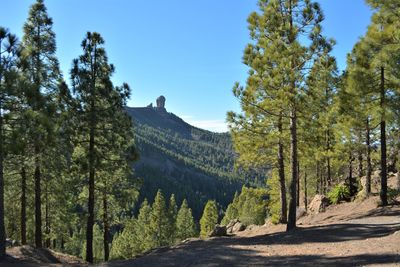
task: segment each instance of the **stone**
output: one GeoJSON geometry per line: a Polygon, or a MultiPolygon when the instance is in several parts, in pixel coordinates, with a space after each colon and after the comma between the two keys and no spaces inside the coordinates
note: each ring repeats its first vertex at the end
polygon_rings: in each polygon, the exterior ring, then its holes
{"type": "Polygon", "coordinates": [[[166,98],[163,96],[161,96],[156,99],[157,110],[164,111],[166,111],[165,106],[166,98]]]}
{"type": "Polygon", "coordinates": [[[230,221],[226,227],[227,229],[227,233],[232,233],[233,231],[233,226],[240,221],[238,219],[234,219],[230,221]]]}
{"type": "Polygon", "coordinates": [[[226,226],[224,226],[216,225],[214,229],[207,235],[210,237],[217,237],[226,236],[227,234],[227,230],[226,226]]]}
{"type": "Polygon", "coordinates": [[[326,208],[329,204],[329,200],[326,196],[317,194],[313,199],[310,204],[309,207],[310,212],[316,214],[321,213],[319,212],[324,212],[326,208]]]}
{"type": "Polygon", "coordinates": [[[305,208],[299,207],[297,207],[296,210],[296,219],[298,219],[304,216],[304,214],[305,216],[307,212],[306,212],[305,208]]]}
{"type": "Polygon", "coordinates": [[[238,222],[233,226],[232,230],[232,233],[240,232],[245,230],[246,228],[246,226],[240,222],[238,222]]]}

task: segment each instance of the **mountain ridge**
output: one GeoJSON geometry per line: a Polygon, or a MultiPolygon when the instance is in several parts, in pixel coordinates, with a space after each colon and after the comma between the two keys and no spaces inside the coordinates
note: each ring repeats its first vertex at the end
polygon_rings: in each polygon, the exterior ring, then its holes
{"type": "Polygon", "coordinates": [[[153,108],[152,104],[146,107],[126,107],[127,113],[132,117],[134,125],[135,139],[140,155],[139,161],[134,164],[135,173],[141,180],[140,200],[153,199],[157,190],[161,189],[166,196],[175,194],[178,204],[186,197],[196,219],[200,218],[205,202],[210,199],[216,199],[222,211],[232,200],[235,192],[240,191],[242,186],[254,183],[254,177],[250,177],[243,172],[236,171],[234,167],[235,155],[229,133],[215,133],[208,130],[201,129],[191,125],[173,113],[167,112],[164,101],[157,101],[157,106],[153,108]]]}

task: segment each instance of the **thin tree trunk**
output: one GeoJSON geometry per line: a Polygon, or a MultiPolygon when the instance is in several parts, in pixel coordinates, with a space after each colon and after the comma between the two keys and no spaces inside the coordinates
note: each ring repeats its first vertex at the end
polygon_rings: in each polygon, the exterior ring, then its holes
{"type": "MultiPolygon", "coordinates": [[[[284,149],[282,141],[280,136],[278,146],[278,166],[280,189],[281,211],[280,222],[283,223],[287,223],[287,211],[286,190],[285,172],[284,165],[284,149]]],[[[283,118],[279,117],[278,125],[278,129],[281,137],[282,131],[283,133],[282,124],[282,119],[283,118]]]]}
{"type": "Polygon", "coordinates": [[[88,206],[88,214],[86,234],[86,261],[93,264],[93,237],[94,215],[94,210],[95,178],[95,129],[96,125],[95,116],[95,103],[93,97],[94,97],[96,80],[96,45],[94,45],[94,57],[92,60],[91,74],[92,74],[91,88],[92,98],[90,102],[90,112],[89,149],[89,179],[88,183],[89,187],[88,206]]]}
{"type": "Polygon", "coordinates": [[[21,172],[21,216],[20,220],[21,236],[21,243],[22,245],[26,245],[27,244],[26,231],[26,191],[27,187],[26,182],[26,172],[25,167],[22,167],[21,172]]]}
{"type": "Polygon", "coordinates": [[[381,67],[381,76],[380,105],[382,114],[380,127],[381,151],[381,183],[380,198],[383,206],[384,206],[388,205],[387,194],[387,163],[386,140],[386,132],[385,109],[385,83],[384,78],[385,76],[384,71],[384,67],[381,67]]]}
{"type": "MultiPolygon", "coordinates": [[[[6,235],[4,218],[5,214],[4,203],[4,164],[3,166],[4,161],[4,157],[3,136],[3,123],[2,104],[0,100],[0,258],[3,258],[6,254],[6,235]]],[[[1,46],[1,41],[0,44],[1,46]]]]}
{"type": "Polygon", "coordinates": [[[349,187],[350,195],[353,196],[354,196],[355,192],[354,184],[353,171],[353,157],[350,151],[349,156],[349,167],[348,165],[349,171],[349,187]]]}
{"type": "Polygon", "coordinates": [[[48,181],[46,181],[45,188],[45,233],[46,237],[45,246],[47,248],[49,248],[51,244],[50,235],[50,228],[49,205],[49,198],[48,193],[49,195],[48,188],[48,181]]]}
{"type": "Polygon", "coordinates": [[[366,123],[366,140],[367,156],[366,160],[367,165],[366,174],[366,185],[365,183],[366,189],[366,193],[368,196],[371,192],[371,177],[372,173],[371,154],[371,150],[370,131],[369,118],[367,118],[366,123]]]}
{"type": "Polygon", "coordinates": [[[42,247],[42,226],[41,199],[41,175],[38,151],[38,149],[35,149],[36,154],[35,159],[35,170],[34,174],[35,186],[35,245],[38,249],[42,247]]]}
{"type": "Polygon", "coordinates": [[[317,187],[316,194],[322,194],[322,180],[320,179],[319,170],[319,162],[317,162],[316,167],[316,175],[317,187]]]}
{"type": "Polygon", "coordinates": [[[308,207],[308,203],[307,188],[307,175],[306,170],[303,171],[304,173],[303,177],[304,175],[304,204],[306,212],[307,212],[308,207]]]}
{"type": "MultiPolygon", "coordinates": [[[[332,180],[331,179],[331,167],[330,156],[328,155],[326,159],[327,167],[327,186],[330,187],[331,185],[332,180]]],[[[326,135],[326,147],[328,152],[329,152],[331,148],[330,147],[330,132],[331,131],[327,130],[326,135]]]]}
{"type": "Polygon", "coordinates": [[[289,196],[290,196],[289,205],[289,214],[288,218],[287,231],[293,230],[296,226],[296,208],[297,192],[296,188],[298,176],[297,171],[297,117],[296,110],[293,108],[290,120],[291,142],[291,170],[292,174],[290,186],[289,191],[290,191],[289,196]]]}
{"type": "Polygon", "coordinates": [[[104,233],[103,239],[104,251],[104,260],[107,261],[109,260],[109,232],[108,215],[108,211],[107,194],[105,191],[103,194],[103,215],[104,233]]]}
{"type": "Polygon", "coordinates": [[[363,160],[361,152],[359,152],[358,155],[358,164],[359,162],[358,171],[358,177],[362,177],[363,175],[363,160]]]}
{"type": "Polygon", "coordinates": [[[299,207],[300,205],[300,165],[298,161],[297,166],[297,173],[298,177],[297,182],[297,193],[296,206],[299,207]]]}

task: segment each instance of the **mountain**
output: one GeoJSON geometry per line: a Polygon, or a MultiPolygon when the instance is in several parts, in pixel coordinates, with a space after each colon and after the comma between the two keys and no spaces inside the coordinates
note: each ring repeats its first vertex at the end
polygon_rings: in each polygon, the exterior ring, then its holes
{"type": "Polygon", "coordinates": [[[259,180],[257,176],[250,179],[250,175],[234,171],[234,163],[235,155],[232,148],[232,142],[228,133],[215,133],[194,127],[172,113],[167,112],[165,108],[165,97],[161,96],[157,100],[157,107],[150,106],[137,108],[126,107],[127,112],[133,119],[136,142],[140,155],[140,160],[134,164],[135,173],[142,181],[140,196],[140,200],[146,199],[153,199],[158,189],[162,190],[165,195],[175,194],[178,205],[186,197],[196,219],[200,218],[205,202],[209,199],[215,199],[221,208],[225,208],[232,200],[235,192],[240,190],[243,184],[254,184],[259,180]]]}

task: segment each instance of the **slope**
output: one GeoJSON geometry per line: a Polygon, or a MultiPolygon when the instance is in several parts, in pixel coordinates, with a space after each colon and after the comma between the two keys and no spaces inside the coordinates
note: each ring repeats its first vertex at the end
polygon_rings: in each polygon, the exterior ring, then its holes
{"type": "Polygon", "coordinates": [[[234,171],[234,154],[230,137],[228,133],[215,133],[197,128],[190,125],[175,115],[166,111],[164,105],[155,107],[150,106],[142,108],[127,108],[127,113],[133,117],[136,142],[140,155],[140,159],[134,166],[136,176],[140,177],[142,182],[140,193],[140,200],[146,199],[153,199],[157,190],[161,189],[166,196],[174,194],[179,204],[185,197],[193,211],[195,219],[199,219],[205,203],[208,199],[215,199],[223,209],[232,201],[234,193],[239,190],[243,184],[260,184],[257,175],[251,175],[247,173],[234,171]]]}

